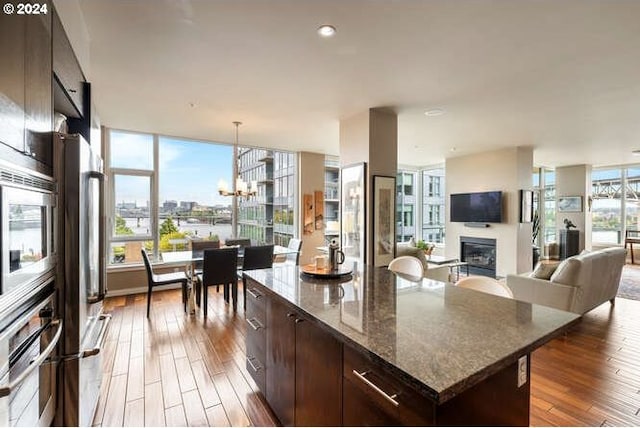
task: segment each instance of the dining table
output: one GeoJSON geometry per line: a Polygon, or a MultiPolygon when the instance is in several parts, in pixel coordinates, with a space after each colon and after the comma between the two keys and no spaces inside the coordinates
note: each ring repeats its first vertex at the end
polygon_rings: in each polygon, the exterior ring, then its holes
{"type": "MultiPolygon", "coordinates": [[[[199,305],[199,299],[196,299],[196,292],[194,292],[194,283],[195,275],[192,273],[195,272],[195,263],[204,261],[204,250],[187,250],[183,251],[167,251],[160,254],[163,262],[167,264],[183,265],[189,279],[189,296],[187,305],[189,313],[193,314],[199,305]]],[[[273,249],[274,258],[278,256],[284,256],[298,253],[297,250],[278,245],[274,245],[274,251],[273,249]]],[[[244,255],[244,247],[236,246],[223,246],[220,248],[238,248],[238,254],[239,270],[242,266],[242,262],[244,255]]]]}

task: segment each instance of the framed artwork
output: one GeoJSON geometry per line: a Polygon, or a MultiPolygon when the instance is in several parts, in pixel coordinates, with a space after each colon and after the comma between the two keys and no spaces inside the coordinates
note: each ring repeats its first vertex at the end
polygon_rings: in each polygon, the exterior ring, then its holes
{"type": "Polygon", "coordinates": [[[341,247],[346,257],[351,257],[359,260],[363,263],[366,263],[366,210],[365,198],[366,196],[366,163],[360,163],[342,167],[340,176],[341,184],[341,220],[340,225],[341,229],[340,238],[341,247]]]}
{"type": "Polygon", "coordinates": [[[557,207],[557,212],[583,212],[582,201],[582,196],[563,196],[558,198],[557,207]]]}
{"type": "Polygon", "coordinates": [[[315,230],[324,230],[324,191],[314,191],[315,217],[315,230]]]}
{"type": "Polygon", "coordinates": [[[304,222],[303,225],[303,234],[307,235],[313,233],[314,227],[314,210],[313,195],[309,194],[304,194],[303,197],[304,214],[303,217],[304,222]]]}
{"type": "Polygon", "coordinates": [[[374,241],[373,256],[373,262],[374,266],[388,266],[395,256],[394,252],[395,234],[395,191],[396,181],[395,177],[383,176],[373,176],[373,226],[374,230],[373,237],[374,241]]]}
{"type": "Polygon", "coordinates": [[[533,191],[529,190],[520,190],[520,223],[529,223],[533,221],[533,191]]]}

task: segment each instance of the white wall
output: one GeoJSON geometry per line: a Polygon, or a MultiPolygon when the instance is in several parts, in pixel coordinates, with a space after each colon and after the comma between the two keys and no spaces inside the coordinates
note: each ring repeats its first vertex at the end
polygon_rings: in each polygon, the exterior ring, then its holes
{"type": "Polygon", "coordinates": [[[582,199],[582,212],[556,212],[556,224],[558,229],[564,228],[564,219],[566,218],[572,221],[580,232],[580,250],[586,248],[591,250],[592,244],[591,234],[592,226],[592,219],[588,201],[591,194],[591,173],[592,169],[591,165],[576,165],[556,168],[556,201],[559,197],[566,196],[580,196],[582,199]]]}
{"type": "Polygon", "coordinates": [[[520,273],[530,271],[532,267],[532,223],[519,223],[519,212],[520,208],[519,189],[532,190],[533,149],[529,147],[516,147],[447,159],[445,164],[446,176],[446,241],[445,253],[447,257],[460,258],[460,236],[496,239],[496,272],[499,277],[512,273],[520,273]],[[450,194],[456,193],[483,192],[481,191],[503,191],[503,223],[492,224],[487,228],[475,228],[467,227],[462,223],[453,223],[449,221],[450,205],[450,194]]]}

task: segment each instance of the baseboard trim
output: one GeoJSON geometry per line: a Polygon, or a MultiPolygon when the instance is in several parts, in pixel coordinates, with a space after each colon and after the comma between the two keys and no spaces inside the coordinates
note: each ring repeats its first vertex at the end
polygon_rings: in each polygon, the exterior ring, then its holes
{"type": "MultiPolygon", "coordinates": [[[[134,287],[130,288],[115,290],[109,290],[106,295],[106,297],[117,297],[136,294],[147,293],[148,287],[134,287]]],[[[152,291],[158,291],[176,289],[180,288],[182,286],[178,285],[170,284],[171,285],[166,285],[154,287],[152,291]]]]}

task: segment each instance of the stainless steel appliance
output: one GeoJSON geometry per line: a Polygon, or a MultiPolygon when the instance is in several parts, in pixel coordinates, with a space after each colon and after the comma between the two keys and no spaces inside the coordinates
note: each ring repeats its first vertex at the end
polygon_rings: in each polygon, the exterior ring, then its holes
{"type": "Polygon", "coordinates": [[[0,426],[29,425],[49,425],[52,421],[56,405],[57,355],[56,346],[62,331],[62,323],[56,320],[54,287],[56,259],[54,182],[52,178],[7,162],[0,160],[0,377],[0,426]]]}
{"type": "Polygon", "coordinates": [[[1,245],[0,268],[1,272],[0,291],[0,314],[8,305],[12,305],[29,293],[39,278],[48,275],[55,265],[55,247],[53,230],[54,204],[54,182],[49,178],[2,163],[0,167],[0,227],[1,245]]]}
{"type": "Polygon", "coordinates": [[[56,405],[57,369],[56,347],[63,331],[63,323],[55,317],[55,296],[52,276],[42,287],[38,287],[38,293],[22,302],[15,310],[15,317],[2,319],[0,338],[0,426],[49,426],[53,420],[56,405]]]}
{"type": "Polygon", "coordinates": [[[61,406],[56,417],[56,423],[66,426],[90,426],[97,403],[102,378],[101,347],[107,330],[109,317],[102,314],[102,302],[106,292],[105,277],[104,230],[104,179],[102,159],[81,136],[75,135],[54,134],[54,171],[58,187],[58,247],[59,257],[57,281],[61,305],[59,311],[65,326],[65,333],[61,345],[62,370],[60,386],[61,406]]]}
{"type": "Polygon", "coordinates": [[[337,271],[340,264],[344,263],[345,259],[345,254],[339,248],[338,244],[337,239],[333,238],[328,246],[329,258],[328,262],[329,264],[329,271],[337,271]]]}

